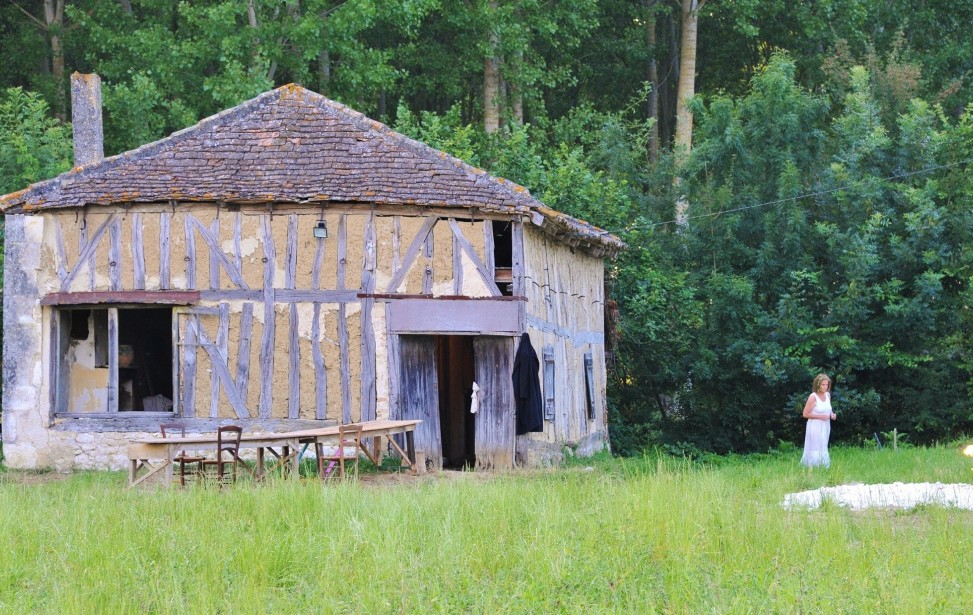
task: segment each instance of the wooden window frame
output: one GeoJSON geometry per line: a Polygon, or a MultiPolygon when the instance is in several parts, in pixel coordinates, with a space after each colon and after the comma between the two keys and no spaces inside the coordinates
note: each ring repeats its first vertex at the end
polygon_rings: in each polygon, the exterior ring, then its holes
{"type": "Polygon", "coordinates": [[[584,373],[585,393],[587,416],[588,420],[596,420],[596,412],[594,384],[593,354],[590,350],[584,353],[584,373]]]}
{"type": "Polygon", "coordinates": [[[550,344],[543,347],[543,358],[542,363],[544,403],[544,418],[548,421],[554,421],[556,410],[555,388],[556,390],[554,349],[550,344]]]}
{"type": "MultiPolygon", "coordinates": [[[[151,418],[170,418],[177,415],[178,409],[175,402],[171,411],[119,410],[119,373],[118,359],[119,331],[118,326],[119,310],[136,310],[140,308],[157,308],[165,306],[141,304],[112,305],[98,304],[91,305],[67,303],[52,306],[50,375],[51,389],[51,418],[71,418],[100,419],[134,417],[151,418]],[[107,338],[106,343],[107,365],[98,365],[96,360],[96,368],[108,369],[107,406],[104,412],[73,412],[66,410],[69,406],[68,396],[70,392],[63,372],[68,366],[64,360],[67,350],[66,344],[71,344],[70,331],[62,316],[65,311],[89,311],[94,321],[99,310],[105,311],[107,318],[107,338]]],[[[92,335],[98,336],[97,327],[92,327],[92,335]]],[[[174,349],[174,362],[173,369],[176,370],[174,349]]],[[[96,338],[93,345],[98,346],[96,338]]]]}

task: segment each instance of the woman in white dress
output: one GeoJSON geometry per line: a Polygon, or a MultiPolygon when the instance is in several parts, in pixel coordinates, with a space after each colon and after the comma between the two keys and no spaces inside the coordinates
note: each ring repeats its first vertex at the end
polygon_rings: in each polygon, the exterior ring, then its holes
{"type": "Polygon", "coordinates": [[[813,391],[808,398],[803,411],[803,417],[808,419],[807,423],[804,450],[801,462],[805,467],[813,467],[817,466],[830,467],[830,459],[828,449],[830,430],[830,421],[836,419],[836,415],[832,410],[830,399],[830,378],[825,374],[820,374],[813,380],[813,391]]]}

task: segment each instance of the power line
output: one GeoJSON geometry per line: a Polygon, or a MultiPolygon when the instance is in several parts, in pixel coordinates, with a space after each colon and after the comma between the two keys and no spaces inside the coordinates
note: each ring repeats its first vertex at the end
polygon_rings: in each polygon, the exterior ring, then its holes
{"type": "MultiPolygon", "coordinates": [[[[713,217],[772,205],[776,205],[795,200],[820,196],[849,189],[856,186],[849,184],[837,187],[766,202],[703,214],[686,217],[686,221],[697,219],[713,217]]],[[[973,162],[973,157],[947,164],[933,166],[910,172],[879,178],[878,181],[891,181],[949,168],[968,163],[973,162]]],[[[602,234],[613,234],[621,232],[652,228],[665,225],[676,224],[677,219],[649,224],[631,226],[620,229],[602,232],[602,234]]]]}

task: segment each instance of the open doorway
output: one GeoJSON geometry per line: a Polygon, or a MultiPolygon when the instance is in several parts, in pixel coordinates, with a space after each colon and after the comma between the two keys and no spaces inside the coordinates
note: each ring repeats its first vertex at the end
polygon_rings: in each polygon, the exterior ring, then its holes
{"type": "Polygon", "coordinates": [[[476,463],[475,450],[475,415],[470,412],[475,372],[474,361],[473,338],[469,336],[436,336],[436,366],[438,386],[443,467],[449,469],[474,468],[476,463]]]}

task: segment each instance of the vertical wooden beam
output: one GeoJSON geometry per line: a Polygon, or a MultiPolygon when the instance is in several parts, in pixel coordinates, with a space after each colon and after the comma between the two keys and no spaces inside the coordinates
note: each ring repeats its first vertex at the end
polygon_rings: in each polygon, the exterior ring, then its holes
{"type": "MultiPolygon", "coordinates": [[[[59,399],[59,393],[61,392],[64,366],[62,364],[60,346],[59,321],[61,317],[61,312],[57,307],[45,308],[50,310],[49,339],[50,340],[48,365],[49,369],[49,409],[48,426],[53,425],[59,399]]],[[[60,235],[60,229],[57,234],[60,235]]]]}
{"type": "Polygon", "coordinates": [[[121,220],[116,217],[112,222],[109,230],[110,234],[109,253],[109,280],[110,290],[114,291],[118,291],[122,289],[121,276],[121,248],[120,244],[121,238],[121,220]]]}
{"type": "Polygon", "coordinates": [[[135,213],[132,217],[132,241],[134,284],[135,289],[142,290],[146,289],[145,261],[143,239],[143,221],[141,213],[135,213]]]}
{"type": "Polygon", "coordinates": [[[312,290],[320,290],[320,280],[321,270],[324,263],[324,259],[326,243],[326,239],[323,238],[315,239],[316,243],[316,247],[314,260],[312,268],[312,275],[311,286],[312,290]]]}
{"type": "Polygon", "coordinates": [[[236,374],[235,381],[236,388],[244,399],[248,398],[249,363],[250,359],[253,316],[253,303],[249,302],[244,302],[242,308],[240,326],[240,336],[238,345],[236,374]]]}
{"type": "Polygon", "coordinates": [[[170,287],[170,213],[163,212],[160,217],[160,290],[168,290],[170,287]]]}
{"type": "Polygon", "coordinates": [[[339,217],[337,255],[337,282],[336,286],[338,290],[345,290],[345,279],[347,260],[347,215],[344,214],[339,217]]]}
{"type": "Polygon", "coordinates": [[[67,258],[64,243],[62,226],[60,222],[57,218],[54,218],[54,222],[56,234],[56,247],[57,269],[57,273],[59,281],[63,282],[67,275],[67,258]]]}
{"type": "Polygon", "coordinates": [[[193,419],[196,415],[195,406],[195,388],[197,353],[196,315],[191,313],[185,313],[185,326],[182,343],[183,361],[182,359],[183,373],[182,387],[183,401],[182,416],[193,419]]]}
{"type": "MultiPolygon", "coordinates": [[[[454,230],[452,237],[453,284],[453,294],[458,296],[463,294],[463,275],[462,248],[454,230]]],[[[449,222],[451,227],[458,228],[456,221],[450,218],[449,222]]]]}
{"type": "Polygon", "coordinates": [[[343,302],[338,304],[338,326],[339,342],[340,364],[340,373],[342,404],[342,423],[348,423],[352,422],[351,414],[350,367],[349,344],[349,336],[347,324],[346,309],[346,304],[343,302]]]}
{"type": "Polygon", "coordinates": [[[389,419],[397,420],[402,418],[401,410],[399,382],[400,336],[392,332],[391,327],[391,302],[385,303],[386,317],[386,340],[388,360],[389,394],[389,419]]]}
{"type": "Polygon", "coordinates": [[[513,285],[512,292],[513,296],[524,296],[524,276],[525,272],[524,259],[524,235],[522,222],[515,220],[511,222],[512,260],[512,269],[513,285]]]}
{"type": "Polygon", "coordinates": [[[243,269],[241,244],[242,230],[242,213],[238,211],[234,215],[233,245],[234,247],[234,261],[237,271],[241,272],[241,276],[243,269]]]}
{"type": "Polygon", "coordinates": [[[482,223],[483,227],[484,243],[484,259],[490,278],[495,280],[495,248],[493,228],[493,224],[492,220],[484,220],[482,223]]]}
{"type": "Polygon", "coordinates": [[[426,263],[423,274],[422,291],[423,294],[431,294],[433,289],[433,278],[434,276],[433,263],[435,241],[434,234],[434,229],[430,229],[430,231],[427,235],[425,242],[423,251],[426,258],[426,263]]]}
{"type": "Polygon", "coordinates": [[[288,419],[296,419],[300,418],[300,376],[301,362],[299,336],[299,320],[297,304],[291,301],[289,317],[289,362],[288,385],[289,396],[288,401],[288,419]]]}
{"type": "Polygon", "coordinates": [[[314,302],[313,307],[312,340],[312,359],[315,371],[315,389],[316,395],[315,418],[319,420],[327,419],[327,376],[324,359],[321,347],[321,306],[320,302],[314,302]]]}
{"type": "MultiPolygon", "coordinates": [[[[372,314],[374,299],[367,296],[362,300],[361,313],[361,421],[372,420],[376,417],[376,346],[372,314]]],[[[373,211],[366,223],[361,283],[363,293],[370,295],[375,292],[375,277],[377,241],[374,215],[373,211]]]]}
{"type": "Polygon", "coordinates": [[[401,265],[400,248],[401,250],[401,225],[399,216],[393,216],[393,223],[392,246],[392,255],[393,261],[392,272],[393,276],[397,275],[401,265]]]}
{"type": "Polygon", "coordinates": [[[119,384],[118,375],[118,312],[117,308],[112,307],[107,309],[108,323],[108,377],[108,412],[118,412],[118,388],[119,384]]]}
{"type": "Polygon", "coordinates": [[[174,402],[174,409],[177,416],[185,416],[182,401],[182,392],[180,388],[180,378],[184,373],[183,360],[183,347],[182,342],[184,337],[180,329],[181,322],[184,317],[183,312],[179,309],[174,309],[171,318],[172,330],[171,334],[173,354],[172,355],[172,398],[174,402]]]}
{"type": "Polygon", "coordinates": [[[285,288],[290,289],[295,289],[296,282],[297,262],[298,240],[297,234],[298,228],[298,217],[295,213],[288,216],[288,225],[285,270],[285,288]]]}
{"type": "Polygon", "coordinates": [[[276,252],[274,242],[271,215],[262,215],[261,220],[262,236],[264,247],[264,279],[263,283],[264,305],[264,313],[263,334],[260,355],[260,394],[258,414],[260,418],[270,418],[272,411],[275,344],[275,305],[276,301],[274,283],[276,252]]]}
{"type": "MultiPolygon", "coordinates": [[[[217,291],[221,287],[220,274],[220,263],[217,255],[212,253],[212,248],[211,246],[209,257],[209,266],[210,288],[217,291]]],[[[210,228],[210,232],[218,244],[220,233],[220,221],[218,215],[211,223],[210,228]]]]}
{"type": "Polygon", "coordinates": [[[193,290],[197,289],[197,280],[195,246],[195,237],[194,228],[191,215],[187,213],[184,217],[186,260],[186,290],[193,290]]]}
{"type": "MultiPolygon", "coordinates": [[[[229,304],[225,302],[221,302],[219,306],[219,322],[216,340],[216,351],[215,353],[225,366],[228,362],[229,311],[229,304]]],[[[211,378],[211,399],[210,418],[217,419],[219,416],[220,379],[216,377],[216,370],[214,366],[211,378]]],[[[232,394],[227,390],[228,397],[232,394]]]]}

